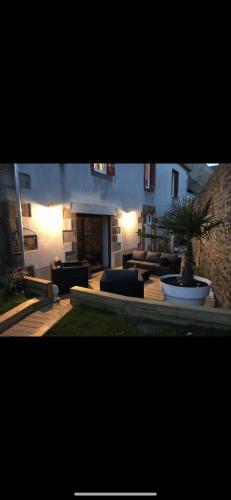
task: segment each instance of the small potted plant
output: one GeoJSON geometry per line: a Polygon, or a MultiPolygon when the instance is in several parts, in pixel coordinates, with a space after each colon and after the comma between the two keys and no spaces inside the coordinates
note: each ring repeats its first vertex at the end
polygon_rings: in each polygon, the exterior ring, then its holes
{"type": "Polygon", "coordinates": [[[185,198],[173,200],[167,213],[159,219],[158,224],[159,228],[178,238],[180,237],[185,243],[185,252],[183,258],[182,269],[181,274],[165,275],[160,278],[161,286],[165,299],[174,303],[178,303],[198,305],[204,305],[206,297],[210,294],[211,281],[203,277],[194,276],[193,249],[194,242],[210,238],[215,227],[224,222],[216,219],[211,213],[211,198],[203,205],[199,204],[195,198],[185,198]]]}
{"type": "Polygon", "coordinates": [[[16,294],[16,295],[20,295],[24,293],[24,277],[28,275],[29,273],[21,268],[22,267],[18,267],[13,269],[9,272],[8,277],[9,290],[16,294]]]}

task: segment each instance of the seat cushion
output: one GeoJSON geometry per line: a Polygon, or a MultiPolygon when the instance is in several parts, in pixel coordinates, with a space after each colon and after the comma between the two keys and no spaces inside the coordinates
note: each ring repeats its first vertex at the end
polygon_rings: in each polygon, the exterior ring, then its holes
{"type": "Polygon", "coordinates": [[[152,274],[159,276],[166,275],[171,273],[171,267],[169,266],[165,266],[157,265],[155,269],[153,266],[152,274]]]}
{"type": "Polygon", "coordinates": [[[126,261],[126,264],[130,266],[133,266],[142,267],[143,263],[147,262],[145,261],[139,261],[131,259],[130,259],[126,261]]]}
{"type": "Polygon", "coordinates": [[[139,263],[141,264],[137,267],[141,268],[151,270],[154,268],[159,266],[159,264],[158,263],[143,261],[145,262],[139,263]]]}
{"type": "Polygon", "coordinates": [[[132,256],[132,260],[143,261],[146,259],[146,253],[145,251],[135,250],[134,252],[133,250],[132,256]]]}
{"type": "Polygon", "coordinates": [[[63,263],[63,267],[65,268],[74,267],[78,266],[79,267],[83,264],[79,261],[75,260],[76,261],[64,262],[63,263]]]}
{"type": "Polygon", "coordinates": [[[137,266],[137,268],[141,268],[151,270],[154,268],[160,266],[158,265],[160,264],[151,262],[143,261],[129,260],[125,263],[130,267],[135,266],[137,266]]]}
{"type": "Polygon", "coordinates": [[[178,260],[178,256],[177,254],[161,253],[161,257],[160,259],[164,258],[168,259],[169,263],[172,263],[177,261],[178,260]]]}
{"type": "Polygon", "coordinates": [[[160,259],[160,266],[164,266],[166,267],[167,265],[167,268],[170,264],[170,262],[168,258],[162,257],[160,259]]]}
{"type": "Polygon", "coordinates": [[[126,282],[133,283],[137,282],[138,278],[138,270],[105,270],[104,273],[104,280],[108,281],[119,282],[126,282]]]}
{"type": "Polygon", "coordinates": [[[146,257],[146,262],[150,262],[159,263],[160,259],[161,253],[157,252],[154,252],[148,251],[146,257]]]}

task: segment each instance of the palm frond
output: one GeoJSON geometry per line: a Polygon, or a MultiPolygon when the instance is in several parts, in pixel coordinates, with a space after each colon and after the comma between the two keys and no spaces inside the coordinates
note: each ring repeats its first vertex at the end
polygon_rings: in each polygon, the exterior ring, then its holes
{"type": "Polygon", "coordinates": [[[211,206],[212,202],[211,197],[206,203],[202,205],[195,199],[188,199],[185,197],[175,200],[173,200],[169,208],[168,212],[161,217],[158,222],[158,227],[169,232],[171,234],[184,236],[189,241],[193,239],[201,239],[210,235],[213,229],[222,223],[222,221],[216,219],[214,215],[211,212],[211,206]]]}

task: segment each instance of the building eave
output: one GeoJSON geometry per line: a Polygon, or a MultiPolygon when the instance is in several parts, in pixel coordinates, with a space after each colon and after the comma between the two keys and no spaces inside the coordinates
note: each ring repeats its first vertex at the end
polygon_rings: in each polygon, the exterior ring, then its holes
{"type": "Polygon", "coordinates": [[[178,164],[188,172],[191,172],[191,169],[183,163],[180,163],[178,164]]]}

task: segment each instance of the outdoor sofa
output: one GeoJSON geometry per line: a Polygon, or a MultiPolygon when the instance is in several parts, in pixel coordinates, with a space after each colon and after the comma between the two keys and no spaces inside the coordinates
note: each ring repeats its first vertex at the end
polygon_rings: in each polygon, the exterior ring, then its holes
{"type": "Polygon", "coordinates": [[[181,265],[181,258],[179,258],[177,254],[162,253],[147,251],[137,250],[132,251],[134,252],[123,255],[123,268],[126,269],[136,266],[138,268],[149,269],[151,274],[161,276],[167,274],[176,274],[180,273],[181,265]]]}
{"type": "Polygon", "coordinates": [[[113,270],[109,269],[104,271],[100,281],[100,291],[133,297],[144,298],[144,282],[142,278],[138,276],[138,270],[113,270]]]}
{"type": "Polygon", "coordinates": [[[57,285],[61,294],[69,293],[70,288],[73,286],[78,286],[88,288],[89,264],[84,261],[73,261],[71,262],[60,262],[60,267],[52,267],[51,275],[53,283],[57,285]]]}

